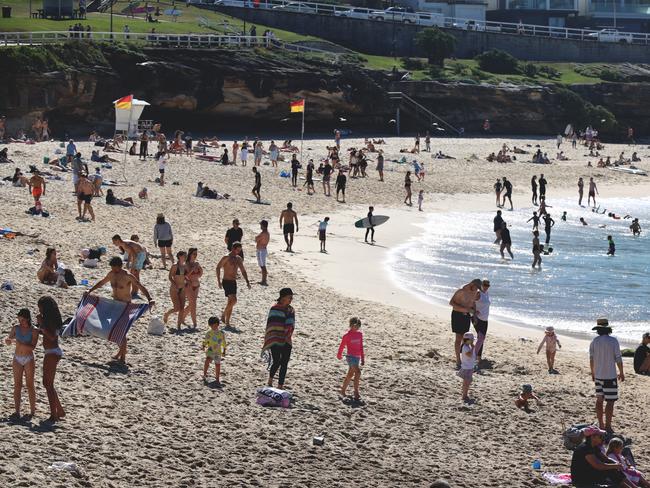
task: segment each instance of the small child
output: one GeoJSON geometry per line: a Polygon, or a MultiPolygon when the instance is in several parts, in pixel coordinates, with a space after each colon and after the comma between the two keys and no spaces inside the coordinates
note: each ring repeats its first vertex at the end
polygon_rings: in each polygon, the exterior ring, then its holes
{"type": "Polygon", "coordinates": [[[215,363],[215,377],[217,386],[221,386],[220,379],[221,360],[226,354],[226,342],[224,332],[219,330],[220,320],[215,316],[209,318],[208,323],[210,330],[205,335],[202,345],[202,350],[206,350],[206,357],[204,362],[203,377],[204,383],[207,383],[208,368],[213,360],[215,363]]]}
{"type": "Polygon", "coordinates": [[[346,360],[349,366],[348,372],[345,378],[340,391],[341,395],[345,398],[348,385],[353,379],[354,393],[354,401],[360,401],[359,387],[361,371],[359,365],[363,366],[365,362],[362,333],[360,332],[361,322],[357,317],[352,317],[349,322],[350,329],[342,338],[337,354],[337,359],[341,360],[342,356],[343,350],[347,348],[346,360]]]}
{"type": "Polygon", "coordinates": [[[611,235],[609,235],[607,236],[608,244],[608,250],[607,255],[610,256],[610,255],[613,256],[615,255],[615,244],[611,235]]]}
{"type": "Polygon", "coordinates": [[[529,406],[529,400],[534,399],[538,404],[542,404],[537,396],[533,391],[532,385],[528,384],[522,385],[522,390],[518,397],[515,401],[517,408],[522,409],[527,413],[533,412],[529,406]]]}
{"type": "Polygon", "coordinates": [[[147,200],[148,198],[148,191],[146,187],[142,187],[144,188],[138,193],[138,197],[143,200],[147,200]]]}
{"type": "Polygon", "coordinates": [[[318,233],[320,244],[320,253],[326,253],[326,231],[329,220],[329,217],[325,217],[323,221],[319,221],[318,233]]]}
{"type": "Polygon", "coordinates": [[[539,225],[540,219],[538,216],[536,211],[534,211],[532,217],[529,219],[528,219],[526,223],[531,222],[532,220],[533,224],[532,229],[534,231],[539,229],[539,225]]]}
{"type": "Polygon", "coordinates": [[[546,346],[546,354],[548,369],[548,374],[559,374],[559,372],[554,369],[554,361],[557,348],[561,349],[561,345],[558,338],[555,333],[554,328],[555,327],[549,326],[545,328],[545,335],[538,348],[537,353],[538,355],[545,344],[546,346]]]}
{"type": "Polygon", "coordinates": [[[463,379],[462,390],[462,398],[465,403],[472,403],[472,400],[469,398],[468,393],[472,380],[475,363],[475,355],[474,336],[472,332],[466,332],[463,336],[461,348],[461,366],[456,375],[463,379]]]}
{"type": "Polygon", "coordinates": [[[623,472],[629,482],[633,484],[633,486],[644,487],[650,487],[650,483],[645,479],[642,473],[638,471],[634,465],[623,455],[624,443],[621,439],[615,437],[610,440],[606,452],[608,457],[619,464],[623,467],[623,472]]]}
{"type": "Polygon", "coordinates": [[[564,211],[561,217],[562,222],[563,221],[567,221],[567,211],[564,211]]]}
{"type": "Polygon", "coordinates": [[[424,190],[420,190],[418,196],[418,209],[419,211],[423,211],[422,206],[424,199],[424,190]]]}

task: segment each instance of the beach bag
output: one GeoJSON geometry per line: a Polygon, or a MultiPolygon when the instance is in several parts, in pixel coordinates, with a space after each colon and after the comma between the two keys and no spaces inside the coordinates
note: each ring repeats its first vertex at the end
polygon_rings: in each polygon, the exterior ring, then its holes
{"type": "Polygon", "coordinates": [[[74,274],[71,269],[65,269],[63,272],[63,276],[66,284],[69,286],[76,286],[77,284],[76,278],[75,278],[74,274]]]}
{"type": "Polygon", "coordinates": [[[257,389],[257,396],[256,403],[261,406],[276,407],[288,408],[290,405],[292,397],[291,393],[287,391],[271,387],[263,387],[257,389]]]}
{"type": "Polygon", "coordinates": [[[97,259],[91,258],[87,258],[82,264],[83,266],[87,268],[97,268],[99,260],[97,259]]]}
{"type": "Polygon", "coordinates": [[[567,429],[565,431],[562,436],[564,445],[566,449],[574,451],[584,440],[584,436],[582,430],[591,424],[579,424],[571,426],[567,429]]]}
{"type": "Polygon", "coordinates": [[[151,335],[162,336],[165,332],[165,325],[159,317],[155,316],[150,320],[147,332],[151,335]]]}

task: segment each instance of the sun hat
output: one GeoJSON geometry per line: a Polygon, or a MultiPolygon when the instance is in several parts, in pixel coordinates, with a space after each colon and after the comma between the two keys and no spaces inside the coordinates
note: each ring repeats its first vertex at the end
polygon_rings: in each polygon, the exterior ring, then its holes
{"type": "Polygon", "coordinates": [[[604,436],[607,432],[594,425],[593,425],[583,428],[582,432],[585,437],[590,437],[594,435],[599,435],[604,436]]]}
{"type": "Polygon", "coordinates": [[[470,340],[474,340],[474,334],[471,332],[465,332],[463,336],[463,340],[470,339],[470,340]]]}
{"type": "Polygon", "coordinates": [[[596,326],[592,328],[592,330],[596,330],[600,329],[607,328],[611,329],[611,326],[610,326],[607,318],[598,318],[596,322],[596,326]]]}

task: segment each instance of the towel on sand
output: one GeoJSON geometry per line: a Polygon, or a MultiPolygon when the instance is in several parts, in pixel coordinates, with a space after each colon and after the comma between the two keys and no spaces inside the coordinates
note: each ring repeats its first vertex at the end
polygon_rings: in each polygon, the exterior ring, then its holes
{"type": "Polygon", "coordinates": [[[120,345],[124,340],[130,328],[136,320],[142,316],[149,308],[148,304],[137,304],[121,302],[88,294],[80,301],[73,319],[63,331],[62,336],[67,337],[86,335],[102,338],[120,345]]]}
{"type": "Polygon", "coordinates": [[[554,484],[571,485],[572,482],[571,475],[567,473],[566,474],[562,473],[551,473],[547,472],[543,474],[543,478],[549,482],[550,484],[554,484]]]}

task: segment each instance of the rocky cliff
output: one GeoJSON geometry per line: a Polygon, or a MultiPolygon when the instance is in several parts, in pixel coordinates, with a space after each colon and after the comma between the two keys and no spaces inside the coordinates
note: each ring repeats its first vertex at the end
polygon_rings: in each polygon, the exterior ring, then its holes
{"type": "MultiPolygon", "coordinates": [[[[29,128],[35,116],[47,117],[57,136],[86,133],[93,127],[110,133],[114,119],[112,101],[129,93],[152,103],[142,117],[163,122],[168,131],[183,128],[205,133],[232,130],[249,130],[255,133],[294,130],[300,116],[288,114],[289,100],[307,98],[306,118],[310,130],[328,130],[341,125],[340,116],[350,128],[388,132],[394,128],[387,123],[395,114],[395,107],[387,95],[388,91],[403,91],[452,124],[469,132],[478,132],[484,119],[490,119],[495,132],[507,134],[527,134],[554,135],[570,122],[580,126],[592,124],[614,137],[622,136],[624,126],[630,124],[640,133],[650,133],[650,120],[644,110],[650,94],[649,83],[610,83],[572,86],[570,90],[555,86],[500,86],[429,82],[390,82],[387,75],[348,64],[333,65],[323,61],[296,57],[285,52],[260,50],[188,50],[176,48],[150,48],[136,49],[118,45],[101,45],[73,42],[66,45],[7,49],[0,51],[0,108],[7,117],[10,133],[20,128],[29,128]]],[[[426,122],[403,110],[402,129],[424,130],[426,122]]]]}

